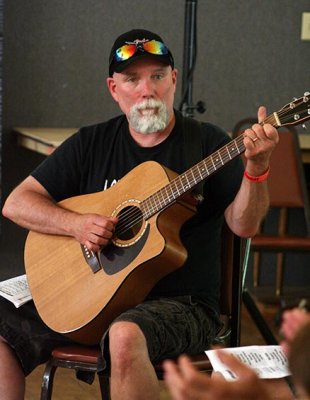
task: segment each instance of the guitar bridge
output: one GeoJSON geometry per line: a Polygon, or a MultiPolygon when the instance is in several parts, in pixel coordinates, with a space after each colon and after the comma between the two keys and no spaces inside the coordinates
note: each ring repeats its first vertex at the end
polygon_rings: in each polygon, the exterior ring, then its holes
{"type": "Polygon", "coordinates": [[[82,252],[87,263],[91,269],[93,273],[94,273],[98,272],[101,268],[101,266],[99,260],[97,256],[93,251],[89,250],[86,246],[81,244],[81,246],[82,252]]]}

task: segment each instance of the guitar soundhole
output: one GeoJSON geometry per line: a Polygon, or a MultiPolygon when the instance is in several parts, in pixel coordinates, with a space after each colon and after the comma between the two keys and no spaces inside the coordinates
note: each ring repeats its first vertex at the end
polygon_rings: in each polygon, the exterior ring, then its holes
{"type": "Polygon", "coordinates": [[[137,235],[138,235],[141,230],[143,223],[143,216],[141,211],[138,207],[134,206],[127,206],[120,211],[118,215],[119,221],[116,227],[115,235],[119,239],[123,241],[127,241],[133,239],[137,235]]]}

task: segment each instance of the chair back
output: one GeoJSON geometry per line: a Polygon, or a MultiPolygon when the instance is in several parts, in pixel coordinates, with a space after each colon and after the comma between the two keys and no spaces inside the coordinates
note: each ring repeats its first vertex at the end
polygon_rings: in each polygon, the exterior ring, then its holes
{"type": "Polygon", "coordinates": [[[271,172],[268,181],[268,185],[270,197],[270,206],[271,210],[276,208],[280,209],[278,227],[278,235],[283,236],[289,234],[290,230],[289,225],[289,212],[293,209],[299,209],[302,211],[306,235],[310,236],[310,223],[309,200],[304,170],[302,163],[302,157],[298,137],[298,135],[295,130],[280,131],[279,138],[279,142],[273,152],[270,163],[271,172]]]}
{"type": "Polygon", "coordinates": [[[268,182],[270,197],[270,203],[271,207],[305,208],[308,199],[300,148],[297,135],[293,131],[287,130],[279,133],[279,142],[272,154],[270,164],[271,172],[268,182]]]}

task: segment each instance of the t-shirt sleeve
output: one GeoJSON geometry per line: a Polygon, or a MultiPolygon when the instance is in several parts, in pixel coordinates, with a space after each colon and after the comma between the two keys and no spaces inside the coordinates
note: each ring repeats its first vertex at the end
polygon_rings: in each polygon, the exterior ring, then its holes
{"type": "Polygon", "coordinates": [[[80,187],[82,168],[83,165],[80,132],[79,132],[70,137],[40,164],[31,174],[49,193],[56,202],[80,194],[80,187]]]}

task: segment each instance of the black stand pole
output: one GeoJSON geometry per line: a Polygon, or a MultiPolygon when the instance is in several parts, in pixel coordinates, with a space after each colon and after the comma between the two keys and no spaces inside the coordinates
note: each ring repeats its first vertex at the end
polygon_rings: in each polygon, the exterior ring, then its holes
{"type": "Polygon", "coordinates": [[[242,301],[256,326],[267,344],[270,345],[278,345],[278,342],[259,310],[255,302],[250,294],[246,288],[244,288],[242,294],[242,301]]]}
{"type": "Polygon", "coordinates": [[[196,108],[198,112],[203,113],[205,110],[204,102],[200,101],[194,107],[192,100],[193,75],[196,58],[196,28],[197,24],[196,20],[197,10],[197,4],[198,0],[186,0],[185,9],[184,43],[183,62],[182,91],[182,97],[179,108],[184,116],[194,117],[194,111],[196,108]]]}

